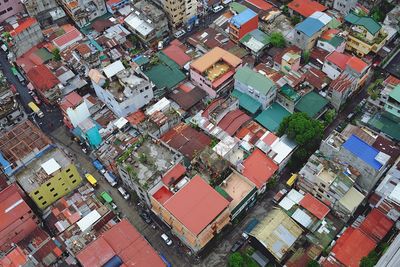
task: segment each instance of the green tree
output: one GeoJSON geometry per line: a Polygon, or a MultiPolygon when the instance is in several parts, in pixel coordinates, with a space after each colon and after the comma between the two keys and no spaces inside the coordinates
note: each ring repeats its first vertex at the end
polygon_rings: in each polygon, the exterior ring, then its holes
{"type": "Polygon", "coordinates": [[[281,48],[285,47],[285,40],[282,34],[283,33],[277,32],[273,32],[271,35],[270,40],[271,44],[275,47],[277,47],[281,48]]]}
{"type": "Polygon", "coordinates": [[[336,110],[334,109],[329,109],[329,111],[328,109],[324,115],[324,125],[327,126],[333,121],[336,115],[336,110]]]}
{"type": "Polygon", "coordinates": [[[296,24],[300,23],[301,19],[299,16],[293,15],[295,16],[290,17],[290,22],[291,20],[292,25],[298,25],[296,24]]]}
{"type": "Polygon", "coordinates": [[[244,265],[244,259],[240,252],[236,252],[232,254],[231,254],[228,259],[228,267],[243,267],[244,265]]]}
{"type": "Polygon", "coordinates": [[[278,135],[281,136],[284,134],[287,134],[289,138],[295,140],[300,147],[312,149],[317,145],[318,146],[322,138],[323,134],[323,126],[321,122],[317,120],[311,118],[305,113],[296,112],[285,118],[282,121],[278,130],[278,135]]]}
{"type": "Polygon", "coordinates": [[[379,88],[383,81],[383,79],[381,78],[378,79],[374,81],[376,82],[371,83],[368,87],[367,90],[368,95],[374,100],[375,100],[379,97],[380,93],[380,88],[379,88]]]}
{"type": "Polygon", "coordinates": [[[360,267],[371,267],[375,266],[379,259],[379,257],[378,253],[374,250],[367,255],[367,256],[362,258],[360,263],[360,267]]]}
{"type": "Polygon", "coordinates": [[[307,64],[309,62],[310,56],[310,51],[306,50],[302,53],[302,58],[304,63],[307,64]]]}
{"type": "Polygon", "coordinates": [[[58,48],[54,48],[56,49],[52,50],[53,59],[56,61],[60,61],[61,60],[60,51],[58,48]]]}
{"type": "Polygon", "coordinates": [[[321,265],[315,260],[310,260],[307,265],[307,267],[320,267],[321,265]]]}

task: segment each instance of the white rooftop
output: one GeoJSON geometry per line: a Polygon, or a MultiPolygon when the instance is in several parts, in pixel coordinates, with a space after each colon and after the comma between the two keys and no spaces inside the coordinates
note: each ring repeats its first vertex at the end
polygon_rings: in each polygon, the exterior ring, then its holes
{"type": "Polygon", "coordinates": [[[126,23],[133,29],[139,33],[144,37],[145,37],[151,33],[154,29],[152,26],[145,21],[139,18],[135,13],[131,13],[128,17],[125,18],[125,23],[126,23]]]}
{"type": "Polygon", "coordinates": [[[357,190],[353,187],[339,200],[339,203],[349,211],[352,212],[354,212],[359,205],[360,205],[364,198],[364,195],[357,190]]]}
{"type": "Polygon", "coordinates": [[[396,202],[400,204],[400,184],[397,184],[393,191],[390,193],[389,198],[396,202]]]}
{"type": "Polygon", "coordinates": [[[312,221],[312,218],[302,210],[298,208],[293,214],[291,217],[297,222],[303,226],[303,227],[307,228],[311,225],[312,221]]]}
{"type": "Polygon", "coordinates": [[[164,97],[163,98],[153,105],[148,108],[145,112],[146,115],[149,116],[153,114],[158,111],[163,111],[169,107],[171,103],[171,101],[164,97]]]}
{"type": "Polygon", "coordinates": [[[331,17],[325,13],[320,11],[317,11],[313,13],[310,17],[316,19],[317,19],[323,23],[325,25],[327,25],[332,19],[332,17],[331,17]]]}
{"type": "Polygon", "coordinates": [[[116,121],[113,123],[115,127],[118,127],[116,128],[120,129],[125,126],[128,122],[128,120],[123,117],[120,118],[116,121]]]}
{"type": "Polygon", "coordinates": [[[103,71],[107,78],[111,78],[119,72],[125,69],[125,68],[120,60],[118,60],[109,65],[104,68],[103,67],[103,71]]]}
{"type": "Polygon", "coordinates": [[[54,158],[52,158],[45,162],[46,163],[41,164],[41,166],[47,174],[47,175],[51,175],[51,174],[60,169],[61,169],[61,167],[54,158]]]}
{"type": "Polygon", "coordinates": [[[301,202],[300,201],[304,198],[304,195],[297,191],[298,190],[292,189],[287,195],[286,197],[290,199],[297,204],[301,202]]]}
{"type": "Polygon", "coordinates": [[[101,218],[101,216],[97,210],[93,210],[88,214],[77,222],[77,224],[82,232],[83,232],[91,227],[95,222],[101,218]]]}

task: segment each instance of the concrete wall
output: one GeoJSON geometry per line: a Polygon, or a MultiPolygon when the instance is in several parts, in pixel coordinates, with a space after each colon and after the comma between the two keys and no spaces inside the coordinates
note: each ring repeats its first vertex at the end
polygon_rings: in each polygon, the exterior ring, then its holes
{"type": "Polygon", "coordinates": [[[10,17],[21,12],[24,12],[24,8],[23,5],[20,0],[8,0],[7,2],[4,0],[0,0],[0,23],[1,23],[10,17]]]}
{"type": "Polygon", "coordinates": [[[335,80],[342,72],[342,70],[337,67],[337,66],[332,63],[328,61],[325,61],[323,65],[322,71],[327,74],[327,75],[330,79],[335,80]]]}
{"type": "Polygon", "coordinates": [[[246,84],[243,83],[238,80],[235,80],[234,84],[234,88],[238,90],[243,93],[247,94],[248,95],[262,104],[262,108],[264,109],[270,105],[276,99],[277,91],[276,86],[273,86],[273,87],[266,95],[262,94],[260,94],[258,90],[255,88],[251,88],[246,84]]]}

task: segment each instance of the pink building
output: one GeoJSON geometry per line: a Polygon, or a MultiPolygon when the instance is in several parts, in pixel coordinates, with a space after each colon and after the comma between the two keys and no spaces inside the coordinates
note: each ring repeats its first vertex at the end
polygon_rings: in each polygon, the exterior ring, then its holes
{"type": "Polygon", "coordinates": [[[18,0],[0,0],[0,23],[1,23],[8,18],[16,14],[24,11],[23,4],[18,0]]]}
{"type": "Polygon", "coordinates": [[[211,98],[217,97],[233,83],[233,77],[236,71],[242,64],[242,60],[234,55],[223,49],[218,47],[215,47],[207,53],[190,64],[190,75],[192,82],[208,93],[211,98]]]}

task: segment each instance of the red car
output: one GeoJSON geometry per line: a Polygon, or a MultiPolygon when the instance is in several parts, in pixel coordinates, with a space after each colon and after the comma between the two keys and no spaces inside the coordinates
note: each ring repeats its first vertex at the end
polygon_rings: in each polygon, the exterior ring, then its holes
{"type": "Polygon", "coordinates": [[[32,96],[34,100],[37,105],[40,105],[41,103],[40,99],[35,95],[32,96]]]}

